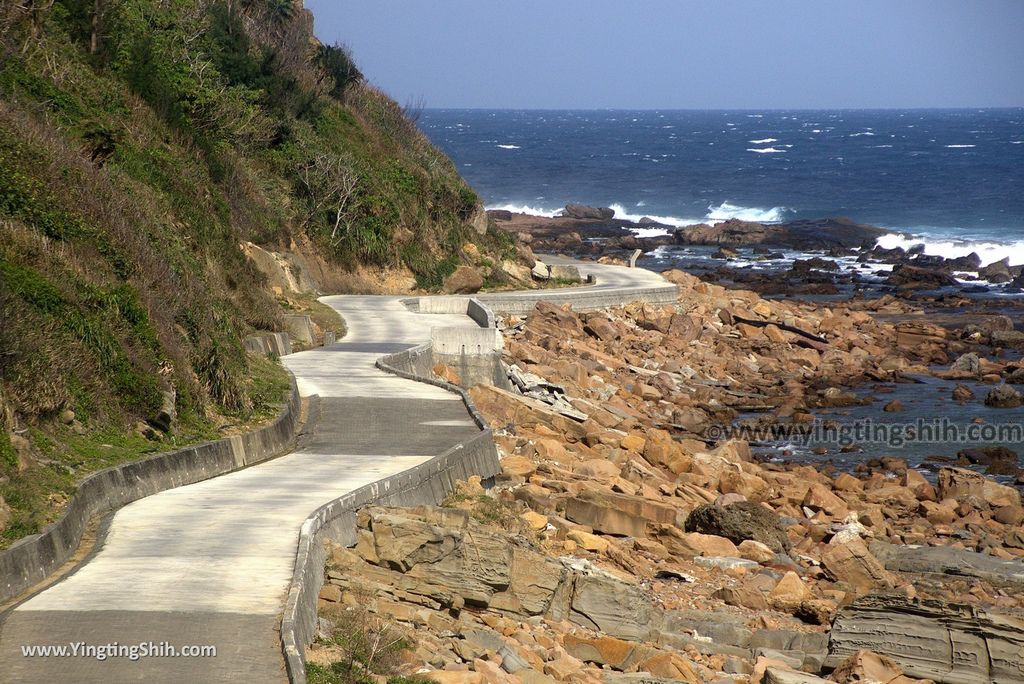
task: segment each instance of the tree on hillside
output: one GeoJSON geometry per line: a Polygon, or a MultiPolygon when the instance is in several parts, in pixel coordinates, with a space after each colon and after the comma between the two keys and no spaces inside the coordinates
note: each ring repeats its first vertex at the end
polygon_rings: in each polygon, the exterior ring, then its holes
{"type": "Polygon", "coordinates": [[[330,237],[333,243],[339,239],[338,233],[343,223],[347,234],[349,227],[347,208],[357,189],[358,177],[350,166],[340,157],[325,153],[320,153],[300,168],[299,178],[310,201],[310,211],[306,224],[315,216],[324,212],[329,212],[335,217],[330,237]]]}

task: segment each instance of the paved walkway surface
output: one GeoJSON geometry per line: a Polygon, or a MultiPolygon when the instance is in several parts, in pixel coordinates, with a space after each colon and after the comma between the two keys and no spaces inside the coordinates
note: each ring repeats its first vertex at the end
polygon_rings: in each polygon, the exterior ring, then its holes
{"type": "MultiPolygon", "coordinates": [[[[356,488],[421,463],[478,431],[460,397],[435,387],[386,374],[373,366],[377,358],[428,341],[431,327],[475,326],[469,316],[411,314],[396,297],[336,296],[322,300],[342,313],[349,331],[343,342],[328,347],[294,354],[281,359],[294,373],[302,396],[319,395],[319,417],[293,453],[251,468],[143,498],[115,512],[100,548],[72,574],[18,606],[0,624],[0,682],[282,682],[285,677],[278,632],[280,615],[291,577],[300,524],[318,507],[356,488]],[[114,657],[76,656],[24,657],[21,646],[102,646],[117,644],[215,645],[217,657],[114,657]]],[[[597,267],[599,287],[614,288],[624,301],[632,290],[648,288],[657,276],[638,270],[597,267]]]]}

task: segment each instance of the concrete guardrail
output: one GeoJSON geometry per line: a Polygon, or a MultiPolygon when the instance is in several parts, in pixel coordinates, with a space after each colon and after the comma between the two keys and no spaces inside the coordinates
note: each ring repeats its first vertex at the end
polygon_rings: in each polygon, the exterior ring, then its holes
{"type": "MultiPolygon", "coordinates": [[[[281,626],[282,648],[290,683],[302,684],[306,683],[305,648],[316,636],[318,597],[323,584],[327,539],[350,547],[356,543],[356,511],[370,504],[398,506],[437,505],[453,490],[456,482],[474,475],[488,478],[500,473],[500,464],[491,431],[464,389],[431,376],[432,343],[428,343],[378,359],[375,365],[382,370],[410,380],[427,383],[459,394],[481,432],[427,461],[406,471],[359,488],[321,507],[304,522],[300,531],[296,560],[281,626]]],[[[493,326],[494,318],[488,309],[477,301],[464,298],[436,298],[443,300],[456,300],[432,303],[430,298],[420,298],[418,311],[422,313],[468,313],[480,325],[482,320],[493,326]]]]}
{"type": "Polygon", "coordinates": [[[0,603],[10,600],[42,581],[69,559],[78,547],[90,519],[94,516],[112,511],[141,498],[170,489],[191,484],[243,468],[275,457],[287,451],[292,443],[299,423],[300,397],[293,378],[287,403],[273,422],[250,432],[154,455],[99,471],[84,478],[61,517],[39,534],[26,537],[0,553],[0,603]]]}

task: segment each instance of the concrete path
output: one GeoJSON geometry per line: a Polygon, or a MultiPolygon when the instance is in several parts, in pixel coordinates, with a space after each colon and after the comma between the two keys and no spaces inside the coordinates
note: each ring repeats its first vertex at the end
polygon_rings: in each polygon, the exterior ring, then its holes
{"type": "MultiPolygon", "coordinates": [[[[10,611],[0,628],[0,682],[282,682],[285,678],[278,634],[279,618],[291,576],[300,524],[318,507],[358,487],[417,465],[478,431],[459,397],[435,387],[386,374],[373,366],[377,358],[429,340],[431,327],[475,326],[465,315],[422,315],[409,312],[396,297],[338,296],[323,298],[345,318],[349,332],[342,343],[284,357],[303,396],[319,395],[319,417],[295,452],[248,469],[147,497],[116,511],[98,550],[74,573],[10,611]],[[174,646],[215,646],[217,657],[165,657],[23,656],[22,646],[54,646],[72,649],[77,642],[100,648],[115,643],[123,646],[166,643],[174,646]]],[[[599,286],[623,301],[657,283],[647,271],[597,266],[599,286]]],[[[532,292],[521,295],[535,300],[546,294],[532,292]]]]}

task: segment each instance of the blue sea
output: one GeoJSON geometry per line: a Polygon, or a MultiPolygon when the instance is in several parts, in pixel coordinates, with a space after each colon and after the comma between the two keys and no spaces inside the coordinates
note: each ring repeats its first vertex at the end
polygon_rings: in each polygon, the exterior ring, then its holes
{"type": "Polygon", "coordinates": [[[736,218],[768,222],[839,215],[894,231],[882,240],[883,247],[909,246],[923,241],[926,253],[954,257],[977,251],[985,264],[1009,255],[1011,264],[1024,263],[1024,109],[985,110],[695,111],[565,111],[425,110],[419,125],[455,162],[460,172],[482,194],[487,206],[552,216],[568,202],[613,207],[620,218],[652,217],[672,226],[736,218]]]}

